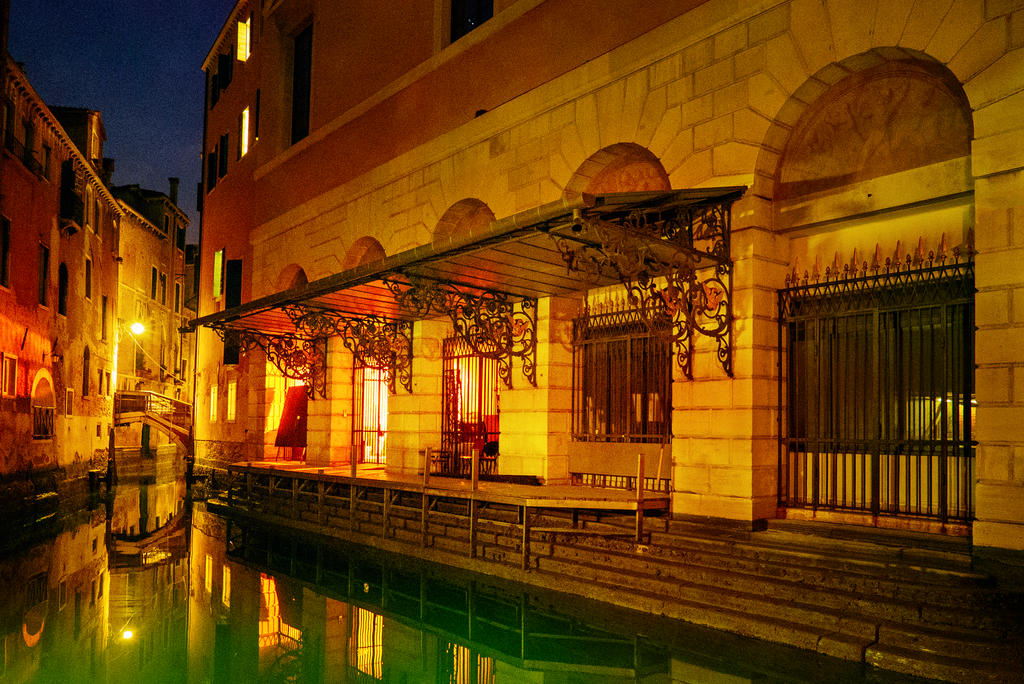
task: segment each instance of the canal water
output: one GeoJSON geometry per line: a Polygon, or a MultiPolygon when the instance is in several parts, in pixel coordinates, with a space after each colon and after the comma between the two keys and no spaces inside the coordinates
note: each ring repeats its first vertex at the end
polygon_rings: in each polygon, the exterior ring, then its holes
{"type": "Polygon", "coordinates": [[[192,502],[181,479],[158,482],[136,484],[121,483],[109,496],[95,497],[87,508],[48,523],[45,536],[6,551],[0,562],[3,597],[0,607],[0,681],[16,683],[134,682],[359,682],[491,684],[519,683],[822,682],[905,681],[856,665],[557,594],[322,539],[300,537],[288,531],[227,520],[192,502]]]}

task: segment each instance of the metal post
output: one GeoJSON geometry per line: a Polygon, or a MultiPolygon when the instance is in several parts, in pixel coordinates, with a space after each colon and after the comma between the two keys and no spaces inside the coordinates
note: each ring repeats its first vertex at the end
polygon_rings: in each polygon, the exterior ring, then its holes
{"type": "Polygon", "coordinates": [[[479,475],[479,466],[480,450],[473,449],[471,456],[471,469],[472,489],[475,493],[478,489],[479,475]]]}
{"type": "Polygon", "coordinates": [[[423,469],[423,485],[424,487],[428,486],[429,482],[430,471],[432,460],[432,448],[428,446],[425,450],[425,457],[423,469]]]}
{"type": "Polygon", "coordinates": [[[115,445],[115,428],[111,426],[108,437],[108,457],[106,481],[107,490],[109,491],[112,485],[116,485],[117,481],[116,456],[115,445]]]}
{"type": "Polygon", "coordinates": [[[644,491],[644,456],[641,451],[638,455],[637,472],[636,497],[636,542],[640,544],[643,532],[643,513],[644,491]]]}
{"type": "Polygon", "coordinates": [[[529,535],[530,537],[528,507],[524,505],[520,507],[522,522],[522,570],[527,572],[529,561],[529,535]]]}
{"type": "Polygon", "coordinates": [[[478,504],[476,498],[470,499],[469,514],[470,514],[469,527],[470,558],[476,558],[476,550],[477,528],[476,524],[477,520],[478,504]]]}

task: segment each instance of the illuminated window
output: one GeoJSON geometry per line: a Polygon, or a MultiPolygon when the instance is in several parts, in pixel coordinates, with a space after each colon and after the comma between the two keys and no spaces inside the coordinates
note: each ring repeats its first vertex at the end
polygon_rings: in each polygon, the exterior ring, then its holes
{"type": "Polygon", "coordinates": [[[222,602],[225,607],[230,607],[231,583],[231,573],[230,568],[225,564],[222,569],[222,602]]]}
{"type": "Polygon", "coordinates": [[[671,343],[650,331],[637,311],[624,310],[583,316],[573,322],[574,387],[573,439],[577,441],[607,442],[662,443],[669,439],[671,384],[671,343]]]}
{"type": "Polygon", "coordinates": [[[0,376],[0,393],[4,396],[16,396],[16,386],[18,359],[14,356],[2,354],[2,376],[0,376]]]}
{"type": "Polygon", "coordinates": [[[31,404],[33,423],[33,440],[49,439],[53,438],[54,402],[54,396],[52,387],[49,381],[43,377],[37,384],[33,392],[31,404]]]}
{"type": "Polygon", "coordinates": [[[212,295],[215,299],[222,296],[224,287],[224,273],[225,249],[221,249],[214,252],[213,275],[213,293],[212,295]]]}
{"type": "Polygon", "coordinates": [[[354,404],[355,445],[361,461],[366,463],[385,464],[388,402],[389,389],[388,384],[389,375],[387,369],[365,367],[355,368],[353,406],[354,404]]]}
{"type": "Polygon", "coordinates": [[[234,422],[236,413],[237,381],[235,380],[230,380],[227,385],[226,420],[229,422],[234,422]]]}
{"type": "Polygon", "coordinates": [[[247,61],[251,54],[251,33],[252,17],[251,15],[246,19],[237,21],[237,37],[236,58],[240,61],[247,61]]]}
{"type": "Polygon", "coordinates": [[[210,422],[217,422],[217,409],[218,385],[212,385],[210,389],[210,422]]]}
{"type": "Polygon", "coordinates": [[[494,684],[494,662],[493,658],[476,654],[468,648],[454,643],[449,642],[444,645],[444,650],[438,659],[439,675],[435,680],[451,684],[494,684]]]}
{"type": "Polygon", "coordinates": [[[204,588],[207,593],[212,593],[213,562],[211,554],[205,554],[204,583],[204,588]]]}
{"type": "Polygon", "coordinates": [[[260,578],[261,590],[261,598],[258,647],[263,648],[280,646],[297,647],[302,635],[300,630],[284,622],[281,616],[280,600],[275,579],[262,573],[260,578]]]}
{"type": "Polygon", "coordinates": [[[361,608],[357,608],[354,612],[357,656],[357,669],[360,673],[371,676],[378,680],[382,680],[382,636],[383,616],[361,608]]]}
{"type": "Polygon", "coordinates": [[[265,374],[266,380],[267,396],[269,404],[267,412],[265,431],[270,431],[278,429],[283,414],[288,388],[302,385],[302,381],[285,377],[275,365],[267,361],[265,374]]]}
{"type": "Polygon", "coordinates": [[[498,361],[476,354],[461,338],[453,337],[443,341],[443,363],[442,460],[438,471],[456,475],[467,475],[471,474],[473,458],[480,457],[480,472],[486,474],[493,469],[498,451],[499,430],[498,361]]]}
{"type": "Polygon", "coordinates": [[[245,107],[239,116],[238,133],[238,149],[237,154],[238,158],[242,158],[247,154],[249,146],[250,124],[249,111],[249,107],[245,107]]]}

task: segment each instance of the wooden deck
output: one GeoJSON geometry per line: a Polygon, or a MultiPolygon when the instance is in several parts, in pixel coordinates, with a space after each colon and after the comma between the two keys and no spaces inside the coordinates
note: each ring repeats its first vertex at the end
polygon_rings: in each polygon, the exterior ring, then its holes
{"type": "Polygon", "coordinates": [[[239,505],[253,509],[273,507],[276,515],[330,527],[347,523],[348,529],[356,529],[357,510],[370,508],[381,513],[380,535],[385,538],[393,535],[391,516],[395,508],[419,510],[420,545],[426,546],[435,509],[440,501],[458,505],[469,529],[470,557],[476,556],[476,535],[481,508],[498,505],[517,509],[521,540],[523,570],[529,565],[531,533],[591,533],[578,525],[580,511],[615,511],[636,513],[635,538],[639,543],[643,536],[643,519],[646,511],[666,511],[669,507],[669,497],[665,493],[567,485],[532,485],[486,481],[479,482],[439,476],[427,477],[389,473],[380,467],[358,466],[354,476],[350,467],[318,467],[296,462],[266,461],[239,463],[229,467],[228,506],[239,505]],[[563,527],[537,527],[531,522],[540,512],[554,510],[571,512],[571,524],[563,527]]]}

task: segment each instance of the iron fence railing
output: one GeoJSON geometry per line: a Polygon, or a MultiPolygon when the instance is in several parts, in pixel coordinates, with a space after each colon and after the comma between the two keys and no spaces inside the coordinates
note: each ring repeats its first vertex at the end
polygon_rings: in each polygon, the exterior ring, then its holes
{"type": "Polygon", "coordinates": [[[966,522],[973,518],[974,416],[974,297],[973,262],[952,262],[897,266],[878,272],[797,285],[779,292],[780,327],[779,336],[782,364],[778,498],[781,506],[866,512],[875,515],[908,515],[966,522]]]}

